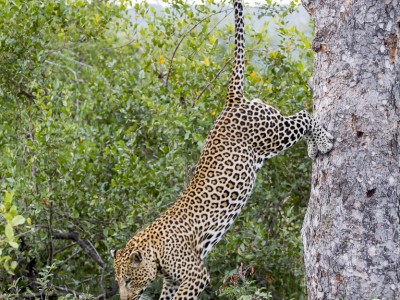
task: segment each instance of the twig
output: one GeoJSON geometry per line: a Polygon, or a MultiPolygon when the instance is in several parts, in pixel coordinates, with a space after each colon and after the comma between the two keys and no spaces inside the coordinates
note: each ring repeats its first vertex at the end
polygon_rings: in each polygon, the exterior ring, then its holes
{"type": "MultiPolygon", "coordinates": [[[[206,40],[209,36],[215,29],[215,28],[219,26],[219,24],[223,22],[232,12],[232,11],[228,13],[222,18],[221,19],[221,20],[216,23],[213,28],[212,28],[201,38],[204,40],[206,40]]],[[[191,57],[195,54],[193,53],[198,53],[198,49],[196,49],[192,51],[188,57],[191,57]]]]}
{"type": "Polygon", "coordinates": [[[71,58],[61,53],[55,53],[58,55],[64,58],[65,58],[65,59],[80,65],[90,69],[93,70],[94,70],[94,67],[79,61],[71,58]]]}
{"type": "Polygon", "coordinates": [[[116,281],[115,280],[110,290],[97,296],[95,299],[97,300],[101,300],[108,299],[114,296],[118,291],[118,285],[116,281]]]}
{"type": "Polygon", "coordinates": [[[213,16],[226,11],[233,10],[233,8],[229,8],[231,9],[225,9],[209,15],[200,20],[200,21],[193,26],[182,36],[174,50],[172,56],[170,60],[170,64],[169,66],[165,84],[166,89],[168,89],[168,83],[169,79],[172,69],[173,60],[175,56],[178,49],[183,41],[190,33],[193,30],[200,24],[213,16]]]}
{"type": "Polygon", "coordinates": [[[48,265],[52,265],[53,258],[54,254],[53,233],[52,224],[53,226],[53,204],[54,203],[50,202],[49,209],[50,210],[49,217],[48,225],[49,235],[49,250],[48,265]]]}
{"type": "Polygon", "coordinates": [[[20,94],[25,95],[27,98],[31,99],[35,99],[35,96],[31,93],[23,89],[20,89],[20,94]]]}
{"type": "Polygon", "coordinates": [[[83,297],[85,295],[81,293],[69,288],[60,286],[54,286],[54,288],[61,292],[55,292],[49,295],[47,295],[43,293],[30,294],[26,294],[25,293],[24,298],[31,298],[38,299],[36,298],[45,299],[57,299],[60,297],[61,297],[66,294],[71,294],[77,298],[77,299],[81,299],[82,295],[83,297]]]}
{"type": "Polygon", "coordinates": [[[194,101],[195,104],[201,97],[204,93],[209,87],[219,76],[224,70],[229,63],[234,59],[232,58],[230,58],[223,66],[221,69],[212,80],[207,83],[200,93],[196,98],[194,101]]]}
{"type": "Polygon", "coordinates": [[[54,292],[50,294],[40,293],[41,292],[35,293],[27,293],[22,295],[23,298],[28,299],[57,299],[62,296],[69,293],[74,295],[75,297],[80,298],[83,294],[69,288],[65,287],[58,286],[54,286],[54,288],[61,292],[54,292]]]}
{"type": "Polygon", "coordinates": [[[15,237],[22,237],[30,233],[33,233],[34,231],[34,229],[32,228],[28,230],[17,234],[16,233],[15,237]]]}
{"type": "MultiPolygon", "coordinates": [[[[97,218],[74,218],[70,216],[59,211],[60,212],[57,212],[58,215],[65,219],[71,220],[75,223],[79,222],[80,221],[85,221],[97,225],[100,223],[105,225],[109,225],[112,223],[110,222],[104,221],[97,218]]],[[[84,230],[83,228],[80,229],[84,230]]]]}
{"type": "Polygon", "coordinates": [[[64,293],[70,293],[74,295],[75,297],[79,296],[78,297],[82,295],[81,293],[77,292],[76,291],[66,287],[56,286],[55,285],[55,289],[64,293]]]}
{"type": "Polygon", "coordinates": [[[104,293],[102,294],[106,294],[106,291],[104,283],[104,278],[105,268],[103,268],[101,269],[100,282],[100,290],[104,293]]]}
{"type": "MultiPolygon", "coordinates": [[[[100,285],[100,289],[105,293],[104,281],[104,277],[105,267],[103,267],[101,268],[100,285]]],[[[100,257],[100,256],[96,249],[93,245],[90,240],[87,240],[87,241],[95,252],[98,257],[100,257]]]]}
{"type": "MultiPolygon", "coordinates": [[[[37,182],[36,181],[37,169],[36,165],[35,160],[32,160],[32,165],[30,171],[32,179],[34,183],[33,189],[34,187],[34,192],[35,196],[38,196],[39,194],[39,187],[37,182]]],[[[32,143],[33,145],[34,143],[35,139],[35,135],[34,132],[30,131],[28,131],[26,135],[28,140],[29,139],[30,139],[32,143]]]]}
{"type": "MultiPolygon", "coordinates": [[[[92,66],[74,59],[67,56],[63,54],[59,51],[58,52],[50,53],[52,54],[60,56],[67,60],[75,63],[79,65],[90,69],[94,71],[95,71],[95,68],[92,66]]],[[[108,84],[106,85],[110,85],[109,81],[107,79],[103,74],[99,74],[102,79],[108,84]]]]}
{"type": "MultiPolygon", "coordinates": [[[[207,83],[207,84],[202,90],[199,95],[198,95],[194,101],[194,103],[198,101],[204,93],[209,87],[219,76],[226,67],[233,59],[233,57],[232,57],[225,63],[221,69],[211,81],[207,83]]],[[[245,52],[250,52],[263,51],[268,52],[267,50],[251,49],[250,49],[245,52]]]]}
{"type": "Polygon", "coordinates": [[[81,249],[78,250],[78,251],[73,254],[69,256],[63,261],[59,263],[55,266],[56,268],[53,272],[54,274],[57,270],[61,269],[62,266],[66,264],[75,257],[83,250],[81,249]]]}
{"type": "MultiPolygon", "coordinates": [[[[136,36],[134,37],[126,43],[119,46],[109,47],[101,47],[104,49],[118,49],[128,46],[133,43],[133,42],[137,40],[137,37],[136,36]]],[[[139,28],[139,25],[143,22],[140,22],[138,23],[137,24],[139,28]]]]}
{"type": "Polygon", "coordinates": [[[57,254],[62,252],[76,245],[76,243],[74,242],[72,243],[67,245],[55,251],[54,250],[53,256],[56,256],[57,254]]]}
{"type": "Polygon", "coordinates": [[[38,292],[40,293],[27,293],[22,295],[23,298],[28,299],[49,299],[54,298],[56,299],[61,296],[63,296],[58,293],[53,293],[49,295],[45,295],[45,294],[38,292]]]}
{"type": "Polygon", "coordinates": [[[76,73],[72,68],[58,64],[54,62],[47,60],[45,60],[45,63],[52,65],[58,66],[58,67],[67,69],[68,70],[73,73],[75,81],[80,82],[81,82],[83,81],[78,78],[76,73]]]}

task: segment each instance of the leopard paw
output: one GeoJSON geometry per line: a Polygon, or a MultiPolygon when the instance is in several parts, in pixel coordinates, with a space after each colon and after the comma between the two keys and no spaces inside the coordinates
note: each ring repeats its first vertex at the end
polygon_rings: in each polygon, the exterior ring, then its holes
{"type": "Polygon", "coordinates": [[[322,128],[320,127],[317,135],[315,135],[316,144],[319,152],[320,152],[323,154],[325,154],[329,152],[333,149],[333,141],[334,139],[332,135],[328,132],[322,128]]]}
{"type": "Polygon", "coordinates": [[[310,158],[314,160],[317,156],[319,151],[318,150],[317,143],[316,145],[315,141],[308,141],[307,145],[307,149],[308,155],[310,158]]]}
{"type": "Polygon", "coordinates": [[[308,146],[308,156],[314,160],[318,155],[318,153],[325,154],[329,152],[333,149],[333,141],[334,139],[332,135],[321,127],[314,119],[311,130],[306,133],[305,138],[307,142],[308,146]]]}

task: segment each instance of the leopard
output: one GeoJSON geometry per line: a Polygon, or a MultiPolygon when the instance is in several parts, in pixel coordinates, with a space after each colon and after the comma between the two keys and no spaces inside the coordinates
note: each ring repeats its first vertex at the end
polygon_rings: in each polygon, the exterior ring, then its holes
{"type": "Polygon", "coordinates": [[[258,99],[248,100],[244,95],[244,59],[245,49],[243,0],[234,0],[235,24],[235,38],[233,66],[224,108],[217,118],[206,139],[191,180],[177,200],[170,208],[147,227],[141,230],[132,237],[123,248],[113,251],[115,278],[119,286],[120,300],[137,300],[141,298],[146,288],[160,275],[163,279],[160,300],[196,300],[211,281],[205,265],[205,259],[214,246],[218,243],[231,226],[246,203],[252,191],[258,172],[266,160],[273,157],[292,146],[304,137],[308,145],[308,154],[313,160],[320,154],[327,154],[333,147],[333,136],[322,127],[309,113],[304,110],[290,116],[284,116],[275,108],[258,99]]]}

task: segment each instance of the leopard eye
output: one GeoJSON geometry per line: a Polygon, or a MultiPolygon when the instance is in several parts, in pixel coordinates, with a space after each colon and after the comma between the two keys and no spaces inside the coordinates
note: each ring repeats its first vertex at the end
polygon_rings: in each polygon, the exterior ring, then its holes
{"type": "Polygon", "coordinates": [[[130,284],[132,280],[131,278],[127,278],[126,280],[125,278],[125,284],[126,286],[130,284]]]}

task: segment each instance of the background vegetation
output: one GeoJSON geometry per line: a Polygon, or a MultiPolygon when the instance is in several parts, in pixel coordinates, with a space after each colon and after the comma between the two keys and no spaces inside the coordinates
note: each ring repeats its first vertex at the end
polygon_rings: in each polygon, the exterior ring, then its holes
{"type": "MultiPolygon", "coordinates": [[[[111,249],[123,246],[135,232],[156,218],[176,199],[189,179],[207,134],[224,103],[233,52],[233,13],[229,2],[208,0],[193,6],[179,0],[170,2],[164,8],[126,1],[78,0],[0,0],[0,186],[0,298],[9,299],[87,299],[112,297],[116,291],[112,271],[111,249]]],[[[210,255],[207,262],[213,282],[203,295],[203,299],[251,299],[255,293],[259,299],[304,299],[302,250],[299,232],[309,193],[310,162],[306,157],[304,142],[291,150],[267,162],[260,174],[252,197],[233,227],[210,255]]],[[[312,61],[309,46],[309,26],[299,29],[290,25],[288,17],[297,5],[281,6],[271,2],[265,2],[257,9],[246,7],[247,37],[246,94],[249,98],[260,98],[287,114],[305,108],[309,109],[310,97],[305,81],[311,75],[312,61]]],[[[149,295],[158,293],[159,282],[149,289],[149,295]]]]}

